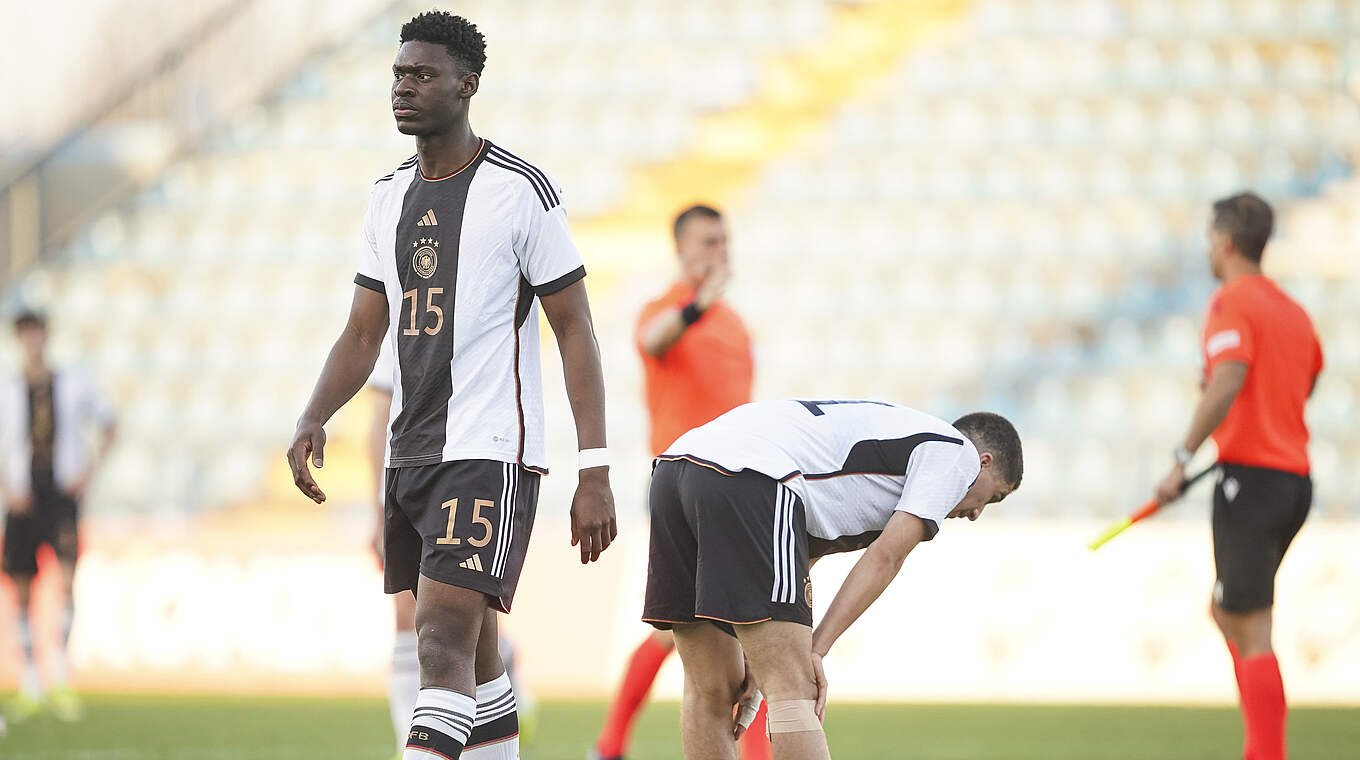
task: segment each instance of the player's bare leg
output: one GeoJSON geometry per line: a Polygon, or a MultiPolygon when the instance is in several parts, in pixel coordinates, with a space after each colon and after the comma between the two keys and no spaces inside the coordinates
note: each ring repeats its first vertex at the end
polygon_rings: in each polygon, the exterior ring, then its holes
{"type": "MultiPolygon", "coordinates": [[[[83,704],[69,685],[69,671],[68,646],[74,618],[74,604],[73,585],[75,570],[75,562],[62,560],[59,564],[60,569],[63,599],[60,633],[61,638],[52,658],[51,676],[52,680],[52,687],[48,694],[48,702],[55,716],[62,720],[71,721],[80,719],[83,715],[83,704]]],[[[60,541],[68,540],[74,543],[74,535],[59,537],[60,541]]]]}
{"type": "Polygon", "coordinates": [[[1239,691],[1244,724],[1244,757],[1250,760],[1282,760],[1285,756],[1287,709],[1282,680],[1271,642],[1273,620],[1271,606],[1240,613],[1226,610],[1214,600],[1210,607],[1211,616],[1222,633],[1232,655],[1239,691]]]}
{"type": "Polygon", "coordinates": [[[802,624],[782,621],[768,621],[735,627],[751,668],[769,706],[768,719],[774,760],[829,760],[830,756],[825,734],[813,710],[818,694],[817,680],[812,657],[812,629],[802,624]]]}
{"type": "Polygon", "coordinates": [[[407,760],[429,760],[440,757],[458,758],[467,740],[476,712],[476,653],[487,607],[486,595],[479,592],[439,582],[421,575],[418,582],[415,621],[417,630],[421,685],[403,758],[407,760]]]}
{"type": "Polygon", "coordinates": [[[7,711],[9,717],[17,722],[27,719],[40,709],[40,700],[42,696],[42,685],[34,656],[33,633],[31,621],[31,594],[34,575],[10,575],[16,591],[17,611],[17,632],[22,651],[23,661],[20,687],[19,692],[8,706],[7,711]]]}
{"type": "Polygon", "coordinates": [[[508,673],[501,658],[497,612],[488,606],[485,611],[476,651],[477,715],[462,756],[463,760],[516,760],[519,756],[519,735],[517,705],[508,673]]]}
{"type": "Polygon", "coordinates": [[[736,760],[737,745],[733,735],[733,709],[740,697],[744,671],[741,648],[737,641],[710,623],[675,624],[674,640],[684,668],[684,689],[682,707],[682,737],[685,760],[736,760]]]}
{"type": "Polygon", "coordinates": [[[406,742],[406,734],[409,729],[416,699],[420,688],[420,677],[415,626],[415,597],[410,591],[404,591],[393,596],[395,633],[394,638],[391,669],[388,681],[389,710],[398,746],[398,758],[406,742]]]}

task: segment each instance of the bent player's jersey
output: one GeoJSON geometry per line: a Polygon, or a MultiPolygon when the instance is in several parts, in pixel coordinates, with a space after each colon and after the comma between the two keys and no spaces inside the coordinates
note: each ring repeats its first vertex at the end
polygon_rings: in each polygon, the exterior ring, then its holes
{"type": "Polygon", "coordinates": [[[365,242],[355,283],[386,295],[391,322],[387,339],[394,349],[393,402],[387,456],[388,467],[417,466],[471,458],[517,463],[540,472],[546,471],[536,297],[554,294],[586,275],[569,232],[560,189],[545,173],[485,139],[472,161],[445,178],[425,178],[414,156],[376,183],[364,222],[365,242]]]}
{"type": "Polygon", "coordinates": [[[863,548],[880,534],[894,511],[904,511],[921,518],[927,525],[926,541],[934,537],[940,524],[959,503],[980,472],[979,455],[972,442],[950,424],[922,412],[884,402],[865,400],[774,400],[745,404],[682,436],[658,459],[687,459],[729,473],[750,469],[785,483],[803,499],[812,556],[863,548]]]}

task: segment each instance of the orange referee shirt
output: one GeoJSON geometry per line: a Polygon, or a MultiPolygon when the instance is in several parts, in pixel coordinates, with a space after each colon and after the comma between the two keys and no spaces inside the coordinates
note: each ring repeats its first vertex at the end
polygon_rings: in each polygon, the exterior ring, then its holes
{"type": "Polygon", "coordinates": [[[644,368],[645,395],[651,423],[650,442],[653,456],[660,454],[683,433],[712,420],[733,408],[750,401],[753,379],[753,361],[750,338],[742,321],[735,311],[720,301],[707,310],[661,358],[653,357],[643,349],[643,334],[648,324],[663,311],[682,307],[695,297],[695,290],[683,283],[677,283],[659,298],[646,305],[638,319],[635,340],[644,368]]]}
{"type": "Polygon", "coordinates": [[[1305,310],[1264,275],[1244,275],[1219,288],[1210,300],[1203,335],[1203,351],[1206,382],[1219,362],[1239,361],[1248,365],[1247,377],[1222,424],[1212,433],[1222,462],[1275,469],[1302,475],[1310,474],[1307,448],[1309,433],[1304,420],[1304,407],[1323,364],[1322,348],[1305,310]]]}

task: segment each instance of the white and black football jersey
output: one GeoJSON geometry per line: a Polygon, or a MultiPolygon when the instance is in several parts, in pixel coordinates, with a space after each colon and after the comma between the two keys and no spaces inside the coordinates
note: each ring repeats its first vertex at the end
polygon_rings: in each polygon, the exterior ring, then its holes
{"type": "Polygon", "coordinates": [[[862,548],[879,535],[895,510],[905,511],[926,521],[928,541],[980,474],[979,454],[972,442],[949,423],[926,413],[885,402],[866,400],[772,400],[745,404],[681,436],[659,459],[686,459],[730,473],[753,470],[783,483],[802,498],[812,556],[862,548]]]}
{"type": "Polygon", "coordinates": [[[355,282],[386,295],[391,319],[387,341],[393,353],[393,401],[387,451],[388,467],[416,466],[466,459],[487,459],[514,463],[546,472],[536,298],[557,292],[586,276],[581,258],[570,237],[560,188],[546,173],[485,139],[474,158],[461,169],[443,178],[424,177],[414,156],[376,183],[364,222],[365,240],[355,282]]]}

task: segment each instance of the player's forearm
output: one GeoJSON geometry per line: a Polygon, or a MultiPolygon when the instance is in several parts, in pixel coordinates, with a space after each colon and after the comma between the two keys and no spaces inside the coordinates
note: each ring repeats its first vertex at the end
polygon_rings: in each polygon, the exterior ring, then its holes
{"type": "Polygon", "coordinates": [[[1239,362],[1224,362],[1216,367],[1208,383],[1196,408],[1182,445],[1190,452],[1196,451],[1221,423],[1226,417],[1245,380],[1247,369],[1246,365],[1239,362]]]}
{"type": "Polygon", "coordinates": [[[680,339],[688,327],[683,318],[681,310],[673,309],[659,315],[650,322],[645,329],[642,344],[643,348],[649,355],[660,358],[672,348],[680,339]]]}
{"type": "Polygon", "coordinates": [[[336,411],[352,398],[363,386],[371,372],[378,356],[380,345],[378,340],[368,339],[351,324],[343,331],[331,350],[301,418],[324,425],[336,411]]]}
{"type": "Polygon", "coordinates": [[[815,653],[825,656],[835,642],[868,608],[882,593],[900,570],[904,557],[891,556],[887,551],[875,551],[872,544],[858,560],[836,594],[822,621],[813,634],[812,648],[815,653]]]}
{"type": "Polygon", "coordinates": [[[557,335],[563,366],[566,390],[575,421],[579,449],[606,448],[605,391],[599,348],[588,313],[582,318],[572,320],[563,326],[557,335]]]}

